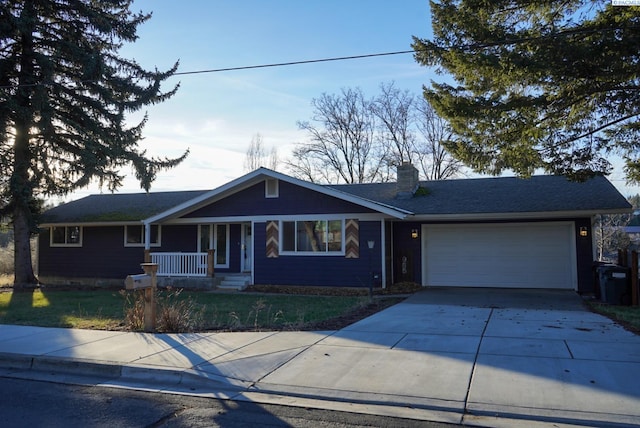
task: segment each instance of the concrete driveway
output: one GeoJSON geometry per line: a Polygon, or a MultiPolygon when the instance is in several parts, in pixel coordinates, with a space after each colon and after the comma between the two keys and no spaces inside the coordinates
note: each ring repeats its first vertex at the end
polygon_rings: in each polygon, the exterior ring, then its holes
{"type": "Polygon", "coordinates": [[[475,425],[498,426],[535,426],[553,422],[553,426],[640,426],[640,338],[601,316],[588,311],[579,296],[572,292],[539,290],[465,289],[425,289],[404,302],[354,324],[325,338],[297,357],[260,380],[255,387],[268,389],[270,385],[291,386],[290,392],[315,391],[320,395],[339,397],[353,404],[369,403],[373,407],[392,404],[405,409],[405,416],[475,425]]]}

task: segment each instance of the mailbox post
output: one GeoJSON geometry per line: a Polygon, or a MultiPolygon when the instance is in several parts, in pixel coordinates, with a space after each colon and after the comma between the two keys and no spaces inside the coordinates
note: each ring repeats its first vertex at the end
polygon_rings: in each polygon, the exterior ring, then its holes
{"type": "Polygon", "coordinates": [[[142,263],[141,266],[145,273],[151,277],[151,287],[144,288],[144,299],[145,303],[144,308],[144,327],[146,332],[155,332],[156,326],[156,303],[155,298],[157,286],[157,278],[156,276],[158,268],[158,264],[154,263],[142,263]]]}
{"type": "Polygon", "coordinates": [[[157,276],[158,264],[152,263],[142,263],[141,266],[145,273],[144,274],[130,275],[125,279],[125,287],[129,290],[142,290],[144,293],[144,330],[147,332],[155,332],[156,326],[156,303],[155,299],[157,286],[157,276]]]}

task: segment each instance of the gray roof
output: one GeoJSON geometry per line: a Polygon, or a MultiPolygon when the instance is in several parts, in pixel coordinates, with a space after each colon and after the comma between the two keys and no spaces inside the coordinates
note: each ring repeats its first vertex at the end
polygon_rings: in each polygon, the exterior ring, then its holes
{"type": "Polygon", "coordinates": [[[153,215],[160,213],[180,204],[197,197],[207,192],[205,189],[197,191],[183,191],[148,193],[114,194],[100,194],[92,195],[56,207],[46,211],[40,219],[41,224],[56,223],[99,223],[140,221],[153,215]]]}
{"type": "MultiPolygon", "coordinates": [[[[534,176],[528,179],[505,177],[445,180],[420,182],[423,191],[408,199],[396,198],[396,182],[326,186],[357,200],[370,201],[420,216],[440,216],[445,219],[449,216],[483,215],[487,217],[514,214],[554,213],[558,214],[582,212],[594,213],[631,212],[631,205],[605,177],[599,176],[584,182],[574,182],[560,176],[534,176]]],[[[140,221],[159,214],[204,195],[208,190],[126,194],[108,194],[92,195],[54,208],[44,213],[40,224],[65,223],[116,223],[140,221]]]]}
{"type": "Polygon", "coordinates": [[[423,196],[417,195],[408,199],[396,198],[396,183],[343,185],[333,185],[334,189],[409,211],[417,215],[434,215],[508,213],[535,213],[589,211],[594,212],[605,212],[631,210],[631,205],[604,176],[598,176],[584,182],[571,181],[561,176],[534,176],[528,179],[513,177],[502,177],[444,180],[421,182],[420,186],[426,189],[423,196]]]}

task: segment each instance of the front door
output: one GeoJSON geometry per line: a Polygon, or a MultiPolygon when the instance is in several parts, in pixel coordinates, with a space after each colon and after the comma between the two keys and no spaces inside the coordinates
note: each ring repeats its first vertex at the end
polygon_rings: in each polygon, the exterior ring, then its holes
{"type": "Polygon", "coordinates": [[[242,244],[241,248],[242,272],[251,272],[252,268],[252,257],[253,253],[252,242],[252,224],[248,223],[242,225],[242,244]]]}

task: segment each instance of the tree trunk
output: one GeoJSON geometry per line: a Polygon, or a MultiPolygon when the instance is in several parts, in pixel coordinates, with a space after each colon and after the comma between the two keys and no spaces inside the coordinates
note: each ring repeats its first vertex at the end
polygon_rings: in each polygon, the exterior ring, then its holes
{"type": "Polygon", "coordinates": [[[20,18],[22,24],[20,41],[20,45],[22,50],[20,60],[19,87],[16,94],[16,108],[14,154],[14,161],[13,170],[9,181],[11,194],[12,218],[14,230],[14,289],[25,288],[37,284],[32,265],[30,242],[32,223],[31,203],[33,198],[33,185],[30,181],[29,171],[32,154],[30,150],[31,127],[34,122],[34,115],[32,102],[34,79],[34,53],[33,48],[34,38],[35,12],[33,3],[28,1],[24,6],[20,18]]]}
{"type": "Polygon", "coordinates": [[[16,206],[13,213],[14,243],[14,268],[15,272],[14,283],[14,289],[20,289],[29,288],[37,285],[38,283],[33,271],[30,240],[31,236],[30,222],[29,220],[30,214],[28,206],[16,206]]]}

